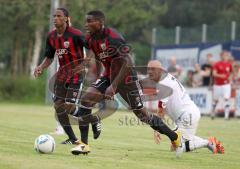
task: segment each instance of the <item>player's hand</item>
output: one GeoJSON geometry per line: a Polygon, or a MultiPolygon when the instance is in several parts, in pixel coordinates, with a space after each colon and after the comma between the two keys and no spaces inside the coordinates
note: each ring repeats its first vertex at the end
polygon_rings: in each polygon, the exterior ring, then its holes
{"type": "Polygon", "coordinates": [[[160,144],[161,139],[160,134],[159,132],[155,131],[154,132],[154,140],[156,144],[160,144]]]}
{"type": "Polygon", "coordinates": [[[105,95],[105,99],[112,100],[113,100],[113,97],[115,93],[115,90],[113,86],[111,84],[106,90],[105,95]]]}
{"type": "Polygon", "coordinates": [[[36,78],[40,76],[41,75],[43,70],[41,66],[37,66],[34,70],[34,75],[36,78]]]}

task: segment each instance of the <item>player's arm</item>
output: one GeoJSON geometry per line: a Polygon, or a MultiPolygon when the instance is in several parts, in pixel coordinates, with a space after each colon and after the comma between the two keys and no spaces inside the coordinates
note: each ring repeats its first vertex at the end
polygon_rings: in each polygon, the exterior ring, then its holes
{"type": "Polygon", "coordinates": [[[122,82],[125,76],[127,71],[128,71],[129,67],[130,66],[132,65],[131,61],[130,56],[128,53],[127,55],[123,56],[116,57],[112,62],[111,67],[111,79],[113,79],[112,83],[111,84],[107,89],[105,93],[106,100],[107,99],[112,99],[112,97],[115,93],[116,90],[119,83],[122,82]]]}
{"type": "Polygon", "coordinates": [[[112,63],[112,72],[114,77],[112,77],[112,79],[114,78],[113,83],[112,81],[112,85],[115,89],[119,83],[123,81],[123,80],[126,75],[127,70],[128,72],[128,67],[133,65],[132,64],[131,62],[132,62],[130,58],[130,54],[129,54],[125,56],[121,56],[114,59],[112,63]]]}
{"type": "Polygon", "coordinates": [[[81,62],[82,63],[77,66],[76,67],[73,71],[74,75],[76,73],[80,73],[80,72],[85,70],[85,68],[89,65],[90,61],[94,54],[93,53],[91,50],[85,51],[87,50],[83,49],[83,53],[84,57],[81,62]]]}
{"type": "Polygon", "coordinates": [[[34,71],[34,75],[35,77],[39,77],[42,73],[44,69],[48,68],[51,63],[52,62],[50,58],[46,57],[45,57],[41,64],[36,67],[34,71]]]}
{"type": "Polygon", "coordinates": [[[201,70],[200,73],[201,76],[203,77],[207,77],[211,75],[211,69],[209,68],[205,68],[205,70],[201,70]]]}
{"type": "Polygon", "coordinates": [[[49,34],[46,41],[45,53],[45,57],[41,64],[36,67],[34,71],[34,76],[37,77],[41,75],[44,69],[48,68],[51,63],[53,58],[54,58],[55,52],[55,50],[50,43],[50,39],[49,34]]]}
{"type": "Polygon", "coordinates": [[[102,72],[103,68],[103,67],[100,61],[96,60],[95,59],[96,65],[96,77],[99,78],[102,72]]]}

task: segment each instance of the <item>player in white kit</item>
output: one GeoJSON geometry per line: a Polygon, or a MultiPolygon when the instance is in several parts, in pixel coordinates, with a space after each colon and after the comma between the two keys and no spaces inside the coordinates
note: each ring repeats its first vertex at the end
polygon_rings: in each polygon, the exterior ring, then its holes
{"type": "MultiPolygon", "coordinates": [[[[171,88],[173,93],[169,96],[159,101],[158,106],[159,113],[163,112],[167,114],[175,123],[177,127],[177,130],[181,131],[183,139],[182,146],[176,149],[176,155],[178,156],[182,154],[182,152],[187,152],[192,151],[196,149],[203,148],[208,148],[213,154],[219,153],[224,154],[224,148],[220,142],[214,137],[210,137],[209,139],[204,139],[199,137],[195,135],[198,125],[201,116],[198,108],[187,93],[185,89],[181,83],[173,76],[162,69],[161,64],[158,60],[153,60],[148,63],[148,73],[149,79],[157,83],[171,88]]],[[[154,136],[156,141],[160,143],[160,134],[155,131],[154,136]]],[[[160,93],[165,91],[159,91],[160,93]]]]}

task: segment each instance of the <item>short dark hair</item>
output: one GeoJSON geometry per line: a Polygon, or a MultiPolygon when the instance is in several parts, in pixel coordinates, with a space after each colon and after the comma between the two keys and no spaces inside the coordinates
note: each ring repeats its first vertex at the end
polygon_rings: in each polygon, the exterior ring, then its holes
{"type": "Polygon", "coordinates": [[[87,14],[87,15],[91,15],[95,17],[97,19],[105,20],[105,16],[103,12],[99,10],[91,10],[93,11],[89,11],[87,14]]]}
{"type": "Polygon", "coordinates": [[[62,7],[58,7],[60,8],[57,8],[57,10],[61,10],[63,13],[65,17],[69,17],[69,13],[67,9],[62,7]]]}

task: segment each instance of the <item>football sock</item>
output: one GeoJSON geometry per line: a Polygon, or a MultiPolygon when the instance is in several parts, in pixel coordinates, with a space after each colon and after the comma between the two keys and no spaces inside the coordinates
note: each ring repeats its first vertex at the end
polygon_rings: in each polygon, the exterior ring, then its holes
{"type": "Polygon", "coordinates": [[[213,102],[212,107],[211,117],[215,117],[215,109],[217,104],[215,102],[214,104],[213,102]]]}
{"type": "Polygon", "coordinates": [[[208,143],[208,140],[200,138],[201,137],[194,136],[192,140],[189,140],[185,142],[185,145],[183,145],[184,152],[187,152],[195,150],[200,148],[207,147],[208,143]]]}
{"type": "Polygon", "coordinates": [[[151,115],[149,122],[149,123],[152,128],[160,133],[165,135],[168,136],[171,141],[173,141],[177,139],[178,137],[178,135],[173,131],[165,124],[164,123],[162,120],[162,119],[155,115],[151,115]]]}
{"type": "Polygon", "coordinates": [[[229,119],[230,105],[227,103],[224,108],[224,115],[225,119],[229,119]]]}
{"type": "MultiPolygon", "coordinates": [[[[79,127],[81,134],[81,141],[86,144],[88,144],[88,138],[89,128],[89,124],[84,124],[86,125],[79,125],[79,127]]],[[[91,114],[91,112],[92,110],[86,107],[79,107],[78,114],[79,117],[84,116],[90,114],[91,114]]]]}
{"type": "Polygon", "coordinates": [[[74,133],[70,124],[69,119],[67,113],[63,112],[64,113],[57,113],[57,115],[58,119],[66,134],[68,135],[69,139],[73,140],[77,140],[77,139],[74,133]]]}

